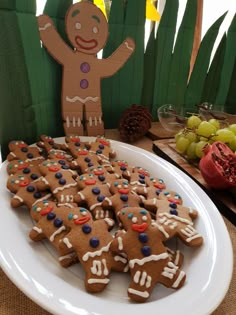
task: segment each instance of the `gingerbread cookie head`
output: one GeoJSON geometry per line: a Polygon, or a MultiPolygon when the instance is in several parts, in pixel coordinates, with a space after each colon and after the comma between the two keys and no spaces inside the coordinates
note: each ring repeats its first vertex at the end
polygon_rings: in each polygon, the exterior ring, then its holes
{"type": "MultiPolygon", "coordinates": [[[[123,227],[126,231],[129,230],[140,233],[144,233],[147,228],[151,225],[152,221],[150,214],[145,208],[133,207],[126,207],[128,208],[123,208],[118,214],[118,216],[121,222],[123,227]]],[[[142,235],[139,236],[142,237],[142,235]]]]}
{"type": "Polygon", "coordinates": [[[160,193],[158,199],[165,200],[166,200],[170,202],[177,203],[175,204],[181,205],[183,204],[183,200],[181,196],[176,192],[171,190],[162,190],[164,191],[160,191],[160,193]]]}
{"type": "Polygon", "coordinates": [[[129,184],[128,180],[124,179],[117,179],[117,180],[111,183],[110,186],[110,191],[112,195],[118,194],[126,196],[127,195],[131,192],[131,188],[129,184]]]}
{"type": "Polygon", "coordinates": [[[17,159],[28,160],[32,161],[33,160],[39,160],[39,161],[44,158],[41,155],[42,150],[40,148],[36,147],[32,147],[28,146],[28,144],[23,141],[19,140],[12,140],[8,145],[10,152],[7,157],[7,160],[10,161],[17,159]]]}
{"type": "Polygon", "coordinates": [[[46,176],[47,174],[59,172],[61,170],[69,170],[69,165],[64,161],[66,160],[52,160],[48,159],[39,165],[39,167],[40,171],[43,176],[46,176]]]}
{"type": "MultiPolygon", "coordinates": [[[[104,47],[107,40],[108,34],[108,24],[106,19],[104,15],[100,9],[96,6],[89,2],[82,1],[71,6],[68,10],[66,16],[66,32],[69,39],[72,45],[76,50],[86,54],[94,55],[100,51],[104,47]]],[[[80,66],[84,66],[84,72],[89,65],[89,64],[85,63],[80,66]]]]}
{"type": "Polygon", "coordinates": [[[37,179],[40,175],[39,168],[38,166],[30,163],[23,160],[12,160],[7,166],[7,171],[9,175],[18,174],[18,175],[22,175],[26,178],[33,180],[37,179]]]}

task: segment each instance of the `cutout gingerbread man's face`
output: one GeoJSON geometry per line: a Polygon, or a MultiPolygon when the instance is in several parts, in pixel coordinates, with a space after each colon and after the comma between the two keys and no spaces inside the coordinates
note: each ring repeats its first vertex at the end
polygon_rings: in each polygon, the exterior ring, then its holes
{"type": "MultiPolygon", "coordinates": [[[[107,21],[101,10],[91,3],[87,2],[81,2],[75,4],[70,7],[67,13],[66,18],[66,29],[67,35],[71,43],[76,50],[82,52],[86,54],[95,54],[101,50],[105,45],[108,35],[108,26],[107,21]]],[[[86,67],[90,66],[84,62],[84,71],[86,71],[86,67]]]]}

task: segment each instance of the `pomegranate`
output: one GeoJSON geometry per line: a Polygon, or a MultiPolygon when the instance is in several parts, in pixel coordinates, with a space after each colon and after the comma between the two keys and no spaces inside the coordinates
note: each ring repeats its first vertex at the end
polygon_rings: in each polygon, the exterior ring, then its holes
{"type": "Polygon", "coordinates": [[[219,190],[223,190],[228,189],[232,187],[236,187],[236,156],[234,153],[225,143],[219,141],[207,146],[203,149],[205,155],[201,159],[199,165],[200,170],[203,177],[205,181],[211,188],[219,190]]]}

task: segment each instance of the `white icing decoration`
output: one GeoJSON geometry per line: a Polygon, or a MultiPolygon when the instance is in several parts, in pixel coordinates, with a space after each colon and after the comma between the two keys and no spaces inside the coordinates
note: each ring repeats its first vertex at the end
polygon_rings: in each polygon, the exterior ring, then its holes
{"type": "Polygon", "coordinates": [[[45,30],[51,26],[53,25],[50,23],[46,23],[43,27],[39,27],[39,31],[47,31],[45,30]]]}
{"type": "Polygon", "coordinates": [[[43,233],[42,232],[42,229],[37,227],[38,226],[34,226],[33,229],[35,231],[39,234],[43,233]]]}
{"type": "Polygon", "coordinates": [[[148,298],[149,297],[149,293],[146,291],[140,291],[130,288],[128,288],[128,292],[135,295],[140,296],[144,298],[148,298]]]}
{"type": "Polygon", "coordinates": [[[95,97],[89,96],[85,98],[82,98],[78,96],[76,96],[72,98],[71,98],[68,96],[66,96],[66,101],[73,103],[77,101],[80,101],[82,103],[87,103],[85,102],[90,101],[97,102],[99,99],[99,97],[95,97]]]}
{"type": "Polygon", "coordinates": [[[68,248],[72,248],[72,244],[70,243],[68,238],[66,236],[64,239],[63,237],[63,242],[68,248]]]}
{"type": "Polygon", "coordinates": [[[162,253],[158,255],[152,255],[145,257],[141,259],[133,259],[129,261],[129,264],[130,268],[133,268],[135,264],[142,265],[143,265],[147,262],[153,261],[157,261],[163,259],[169,258],[168,253],[162,253]]]}
{"type": "Polygon", "coordinates": [[[62,231],[66,230],[66,227],[64,226],[62,226],[54,232],[50,237],[51,238],[49,238],[51,242],[53,242],[56,235],[60,234],[62,231]]]}
{"type": "Polygon", "coordinates": [[[77,185],[76,181],[75,183],[68,184],[61,187],[58,187],[53,190],[54,195],[55,194],[59,192],[59,191],[63,191],[63,190],[68,188],[77,186],[77,185]]]}
{"type": "Polygon", "coordinates": [[[67,259],[72,259],[75,255],[75,253],[69,253],[71,254],[64,255],[59,257],[58,260],[61,261],[67,259]]]}
{"type": "Polygon", "coordinates": [[[181,271],[178,277],[172,286],[173,288],[177,288],[179,285],[181,281],[185,275],[185,272],[183,271],[181,271]]]}
{"type": "Polygon", "coordinates": [[[94,278],[90,278],[89,280],[88,278],[88,283],[90,284],[101,283],[105,284],[109,283],[110,280],[108,278],[98,279],[94,278]]]}
{"type": "Polygon", "coordinates": [[[110,242],[105,246],[103,247],[99,250],[92,252],[87,252],[87,253],[83,255],[82,259],[83,261],[87,261],[90,257],[101,256],[103,252],[108,252],[110,247],[111,242],[110,242]]]}

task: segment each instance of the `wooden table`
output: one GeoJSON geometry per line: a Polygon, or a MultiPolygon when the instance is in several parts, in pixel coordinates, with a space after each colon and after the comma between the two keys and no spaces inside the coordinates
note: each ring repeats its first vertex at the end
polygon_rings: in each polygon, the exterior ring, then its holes
{"type": "MultiPolygon", "coordinates": [[[[0,268],[0,315],[22,315],[20,314],[29,315],[50,315],[49,313],[33,302],[18,289],[6,276],[0,268]]],[[[229,290],[225,298],[219,307],[211,315],[236,315],[236,269],[234,266],[233,276],[229,290]]],[[[234,254],[234,257],[236,257],[236,227],[228,220],[224,218],[225,223],[229,232],[232,242],[234,254]]],[[[144,149],[152,153],[153,141],[148,137],[144,137],[132,144],[136,146],[144,149]]],[[[116,140],[120,140],[117,130],[108,130],[105,137],[116,140]]],[[[192,315],[190,314],[182,314],[185,315],[192,315]]]]}

